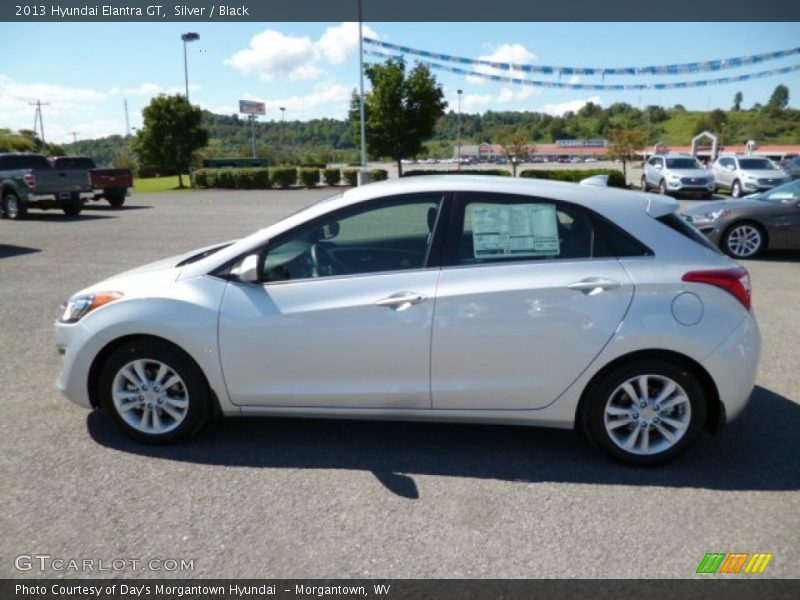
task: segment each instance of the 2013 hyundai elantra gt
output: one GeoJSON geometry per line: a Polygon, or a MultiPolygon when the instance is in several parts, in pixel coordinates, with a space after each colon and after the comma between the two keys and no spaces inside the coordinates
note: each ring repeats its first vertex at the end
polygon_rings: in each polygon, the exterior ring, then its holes
{"type": "Polygon", "coordinates": [[[144,442],[167,443],[194,433],[214,414],[459,421],[581,428],[596,446],[622,462],[638,465],[660,464],[682,453],[705,428],[715,430],[741,413],[754,386],[761,339],[751,306],[749,274],[675,214],[678,205],[672,198],[604,187],[594,179],[578,184],[473,176],[415,177],[363,186],[322,201],[235,243],[211,247],[124,273],[71,296],[55,326],[56,343],[64,361],[57,386],[77,405],[102,409],[126,435],[144,442]]]}

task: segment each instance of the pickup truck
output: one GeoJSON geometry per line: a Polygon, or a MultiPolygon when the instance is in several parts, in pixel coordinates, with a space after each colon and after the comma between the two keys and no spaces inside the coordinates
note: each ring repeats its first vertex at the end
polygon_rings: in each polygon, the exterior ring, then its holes
{"type": "Polygon", "coordinates": [[[94,196],[88,170],[54,170],[45,156],[25,153],[0,153],[0,207],[3,217],[14,220],[23,219],[26,215],[29,208],[61,208],[67,216],[78,216],[83,208],[83,201],[94,196]]]}
{"type": "Polygon", "coordinates": [[[62,156],[50,158],[51,165],[57,169],[70,169],[89,170],[92,186],[94,193],[92,200],[106,199],[112,207],[120,207],[124,204],[129,188],[133,186],[133,178],[130,169],[103,169],[97,168],[95,162],[89,157],[62,156]]]}

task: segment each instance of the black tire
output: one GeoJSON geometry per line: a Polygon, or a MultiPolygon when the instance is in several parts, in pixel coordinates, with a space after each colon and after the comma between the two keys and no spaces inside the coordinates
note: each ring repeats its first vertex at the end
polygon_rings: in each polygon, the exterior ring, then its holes
{"type": "MultiPolygon", "coordinates": [[[[102,368],[99,380],[99,391],[100,406],[121,432],[136,441],[157,445],[166,444],[192,436],[201,429],[211,415],[210,392],[204,375],[195,362],[180,349],[166,342],[150,339],[128,341],[111,353],[102,368]],[[161,390],[165,395],[178,388],[174,399],[187,402],[184,419],[170,430],[163,433],[148,432],[140,430],[128,423],[117,408],[112,394],[117,377],[125,366],[140,360],[147,366],[148,361],[163,363],[183,381],[167,390],[161,390]]],[[[149,410],[160,413],[162,419],[171,423],[178,422],[165,413],[166,407],[158,407],[145,389],[139,398],[152,406],[149,410]]],[[[145,372],[154,378],[147,383],[153,384],[148,393],[153,396],[159,389],[153,380],[157,376],[154,364],[152,369],[144,368],[145,372]]],[[[134,408],[124,412],[132,419],[139,418],[144,421],[144,409],[134,408]]],[[[154,418],[151,413],[148,423],[154,427],[154,418]]]]}
{"type": "Polygon", "coordinates": [[[2,203],[2,209],[3,217],[12,220],[21,220],[26,218],[28,208],[27,203],[19,199],[19,197],[13,192],[8,192],[3,196],[2,203]]]}
{"type": "Polygon", "coordinates": [[[641,187],[642,191],[648,191],[647,178],[643,175],[641,179],[641,187]]]}
{"type": "Polygon", "coordinates": [[[706,192],[701,194],[701,198],[705,200],[711,199],[713,194],[713,192],[706,192]]]}
{"type": "Polygon", "coordinates": [[[72,199],[69,203],[62,206],[62,209],[65,215],[71,217],[76,217],[80,215],[83,209],[83,201],[79,199],[72,199]]]}
{"type": "Polygon", "coordinates": [[[755,258],[761,254],[767,248],[768,242],[766,233],[763,227],[757,223],[750,221],[741,221],[731,224],[725,231],[722,236],[720,246],[724,253],[735,259],[750,259],[755,258]],[[754,231],[757,235],[757,242],[754,237],[755,247],[751,250],[749,249],[741,251],[735,250],[736,244],[732,242],[732,237],[738,234],[741,235],[750,230],[754,231]]]}
{"type": "Polygon", "coordinates": [[[662,195],[667,195],[668,193],[666,184],[664,180],[661,180],[660,184],[659,185],[659,193],[662,195]]]}
{"type": "MultiPolygon", "coordinates": [[[[706,397],[702,386],[693,372],[680,364],[663,359],[654,358],[633,360],[613,369],[592,382],[585,392],[581,408],[580,421],[585,434],[594,445],[617,461],[633,466],[648,467],[667,463],[683,453],[696,439],[702,429],[706,419],[706,397]],[[688,418],[688,425],[674,444],[662,450],[647,454],[632,452],[623,448],[613,440],[606,427],[606,407],[615,399],[628,397],[624,394],[620,396],[619,388],[624,383],[645,374],[653,376],[655,396],[659,393],[658,378],[666,378],[679,385],[685,392],[690,410],[686,411],[685,404],[670,410],[684,410],[682,416],[651,411],[649,418],[654,414],[656,418],[688,418]]],[[[635,438],[634,448],[642,442],[642,430],[655,440],[665,444],[669,441],[654,426],[645,426],[635,438]]],[[[633,421],[613,430],[622,436],[633,435],[634,430],[641,426],[641,422],[633,421]]],[[[645,409],[641,409],[643,420],[645,409]]],[[[618,417],[623,420],[629,417],[618,417]]]]}
{"type": "Polygon", "coordinates": [[[741,184],[737,179],[732,183],[731,190],[731,196],[734,198],[740,198],[742,194],[741,184]]]}
{"type": "Polygon", "coordinates": [[[110,191],[104,195],[105,197],[111,207],[116,208],[122,207],[124,205],[126,197],[124,192],[110,191]]]}

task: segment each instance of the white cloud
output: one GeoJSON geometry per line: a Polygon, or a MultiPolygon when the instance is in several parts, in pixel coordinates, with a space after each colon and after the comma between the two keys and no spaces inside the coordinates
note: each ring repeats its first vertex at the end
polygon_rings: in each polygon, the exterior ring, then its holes
{"type": "MultiPolygon", "coordinates": [[[[313,41],[309,36],[292,36],[273,29],[268,29],[257,34],[251,38],[248,48],[239,51],[223,62],[244,74],[257,74],[264,81],[272,81],[283,78],[298,80],[317,78],[326,73],[319,63],[324,62],[334,65],[342,64],[358,50],[358,28],[356,23],[344,22],[337,26],[327,28],[317,41],[313,41]]],[[[378,34],[369,27],[363,27],[364,36],[379,38],[378,34]]]]}
{"type": "Polygon", "coordinates": [[[14,129],[29,129],[33,126],[34,108],[29,103],[38,100],[47,105],[42,107],[44,118],[46,139],[57,132],[50,118],[63,116],[89,118],[95,116],[98,105],[107,98],[108,94],[94,89],[73,87],[46,83],[26,83],[17,81],[8,76],[0,74],[0,112],[3,116],[2,126],[14,129]]]}
{"type": "MultiPolygon", "coordinates": [[[[344,63],[352,55],[358,51],[358,24],[355,22],[344,22],[335,27],[328,28],[315,45],[319,55],[330,63],[335,65],[344,63]]],[[[362,26],[363,35],[374,39],[379,37],[377,33],[367,26],[362,26]]]]}
{"type": "MultiPolygon", "coordinates": [[[[466,111],[473,111],[500,105],[505,105],[522,102],[536,96],[541,95],[541,90],[531,87],[512,88],[504,85],[497,94],[465,94],[462,103],[462,108],[466,111]]],[[[455,107],[455,102],[450,104],[455,107]]]]}
{"type": "Polygon", "coordinates": [[[293,119],[307,116],[312,111],[318,116],[322,114],[340,119],[345,117],[348,109],[351,89],[338,83],[320,83],[315,86],[312,92],[304,96],[297,95],[281,99],[267,99],[251,94],[244,94],[243,99],[265,102],[268,117],[280,118],[280,107],[286,107],[286,119],[293,119]]]}
{"type": "Polygon", "coordinates": [[[603,105],[599,96],[593,96],[584,100],[576,100],[559,103],[547,104],[537,109],[541,112],[554,116],[559,116],[569,111],[576,112],[589,102],[591,102],[597,105],[603,105]]]}
{"type": "MultiPolygon", "coordinates": [[[[479,56],[478,59],[485,61],[519,64],[531,64],[537,60],[537,56],[521,44],[501,44],[490,54],[479,56]]],[[[512,77],[520,77],[524,75],[523,71],[515,70],[509,70],[495,69],[488,66],[479,65],[473,68],[474,70],[482,73],[512,77]]],[[[485,84],[489,80],[475,76],[468,76],[467,81],[474,84],[485,84]]]]}
{"type": "MultiPolygon", "coordinates": [[[[185,91],[185,85],[177,85],[166,88],[154,83],[146,82],[136,87],[123,89],[116,86],[109,90],[109,94],[117,96],[121,95],[130,96],[147,96],[152,97],[161,94],[183,94],[185,91]]],[[[189,84],[189,92],[196,92],[202,90],[202,86],[195,84],[189,84]]]]}

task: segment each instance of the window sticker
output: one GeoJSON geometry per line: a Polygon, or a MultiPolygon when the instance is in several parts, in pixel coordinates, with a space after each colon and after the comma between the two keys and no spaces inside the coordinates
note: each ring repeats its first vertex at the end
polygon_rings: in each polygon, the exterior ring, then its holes
{"type": "Polygon", "coordinates": [[[468,206],[472,222],[474,259],[516,257],[559,256],[558,230],[556,208],[554,204],[517,204],[513,205],[474,203],[468,206]]]}

